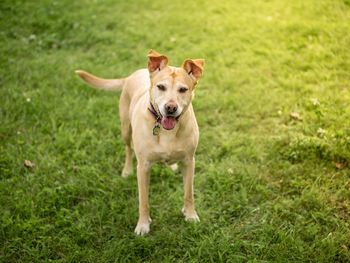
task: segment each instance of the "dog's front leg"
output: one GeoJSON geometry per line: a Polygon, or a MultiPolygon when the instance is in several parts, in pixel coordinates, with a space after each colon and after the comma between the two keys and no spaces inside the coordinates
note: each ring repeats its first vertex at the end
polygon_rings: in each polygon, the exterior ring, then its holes
{"type": "Polygon", "coordinates": [[[194,157],[191,157],[191,158],[184,160],[182,164],[182,169],[184,188],[184,206],[182,210],[183,213],[186,221],[192,221],[199,222],[199,218],[195,209],[194,202],[193,184],[194,180],[195,161],[194,157]]]}
{"type": "Polygon", "coordinates": [[[143,235],[148,233],[150,231],[150,227],[151,219],[149,213],[148,195],[149,191],[149,184],[150,180],[149,176],[150,172],[150,163],[148,162],[138,162],[137,169],[138,193],[139,191],[139,217],[137,225],[135,229],[135,233],[139,235],[143,235]]]}

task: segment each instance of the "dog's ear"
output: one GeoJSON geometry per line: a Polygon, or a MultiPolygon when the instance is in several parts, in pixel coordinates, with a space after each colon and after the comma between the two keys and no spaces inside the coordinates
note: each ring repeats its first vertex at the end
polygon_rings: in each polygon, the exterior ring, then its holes
{"type": "Polygon", "coordinates": [[[168,65],[168,58],[164,55],[162,55],[157,52],[153,50],[150,50],[148,54],[148,68],[150,73],[152,73],[157,70],[161,70],[168,65]]]}
{"type": "Polygon", "coordinates": [[[188,59],[186,60],[185,60],[182,66],[190,76],[190,77],[196,81],[198,81],[202,75],[202,74],[204,67],[204,59],[188,59]]]}

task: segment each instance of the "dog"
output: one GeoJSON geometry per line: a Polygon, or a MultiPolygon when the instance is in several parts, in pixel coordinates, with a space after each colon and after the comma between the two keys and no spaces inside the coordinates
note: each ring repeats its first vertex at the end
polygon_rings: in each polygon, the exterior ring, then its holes
{"type": "Polygon", "coordinates": [[[128,77],[120,79],[101,79],[80,69],[75,72],[87,83],[93,87],[100,89],[112,91],[121,91],[119,110],[121,125],[121,133],[126,145],[125,150],[125,162],[122,172],[122,177],[128,177],[132,172],[132,156],[134,151],[137,161],[137,177],[139,200],[139,218],[135,230],[136,235],[149,234],[151,221],[148,200],[151,165],[156,162],[164,162],[172,164],[180,163],[183,177],[184,189],[184,203],[182,211],[186,221],[199,222],[199,217],[195,209],[193,188],[195,163],[195,153],[199,138],[199,131],[192,104],[195,88],[202,75],[204,64],[204,59],[188,59],[184,61],[181,67],[168,66],[168,57],[152,50],[148,54],[148,68],[137,70],[128,77]]]}

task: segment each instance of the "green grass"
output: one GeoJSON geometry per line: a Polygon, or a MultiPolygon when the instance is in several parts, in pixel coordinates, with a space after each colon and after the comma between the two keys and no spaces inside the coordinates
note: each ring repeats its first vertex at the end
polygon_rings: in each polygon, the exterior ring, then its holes
{"type": "Polygon", "coordinates": [[[1,117],[0,136],[1,144],[0,167],[0,262],[305,262],[350,262],[350,85],[350,0],[262,1],[154,1],[4,1],[0,2],[0,79],[1,117]],[[124,156],[123,143],[120,135],[117,109],[119,94],[99,92],[88,88],[74,74],[75,69],[82,68],[102,77],[121,77],[147,65],[146,55],[150,47],[168,55],[172,65],[180,65],[185,58],[206,58],[206,68],[193,102],[200,128],[201,136],[197,154],[195,192],[197,209],[201,220],[200,224],[185,223],[180,212],[182,204],[182,179],[165,167],[155,165],[151,178],[150,204],[153,221],[150,235],[143,237],[134,236],[133,230],[137,221],[137,191],[135,174],[126,180],[120,177],[124,156]],[[23,164],[26,159],[34,162],[35,168],[26,168],[23,164]],[[290,118],[292,112],[299,113],[303,121],[290,118]]]}

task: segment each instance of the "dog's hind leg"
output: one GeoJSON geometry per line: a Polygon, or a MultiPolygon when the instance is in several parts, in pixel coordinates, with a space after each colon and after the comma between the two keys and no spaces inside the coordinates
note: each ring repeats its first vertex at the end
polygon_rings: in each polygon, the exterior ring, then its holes
{"type": "Polygon", "coordinates": [[[127,142],[126,141],[125,154],[125,161],[122,173],[122,177],[126,178],[127,177],[131,174],[133,169],[132,166],[132,157],[133,157],[131,145],[131,141],[127,142]]]}
{"type": "Polygon", "coordinates": [[[122,173],[122,177],[126,178],[127,177],[131,174],[133,169],[132,166],[132,160],[133,156],[132,149],[131,132],[132,134],[131,126],[128,114],[129,114],[129,101],[126,94],[122,93],[121,95],[119,107],[119,111],[121,124],[121,130],[122,136],[126,145],[125,146],[125,161],[122,173]]]}

